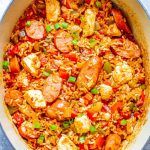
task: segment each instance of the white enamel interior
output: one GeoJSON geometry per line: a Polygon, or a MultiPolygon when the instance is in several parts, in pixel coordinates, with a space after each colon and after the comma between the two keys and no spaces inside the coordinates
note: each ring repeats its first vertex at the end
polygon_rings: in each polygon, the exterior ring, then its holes
{"type": "MultiPolygon", "coordinates": [[[[120,0],[121,1],[132,10],[131,12],[125,7],[121,5],[120,6],[119,0],[113,0],[120,7],[126,12],[128,12],[128,16],[130,21],[131,22],[133,31],[140,45],[142,45],[146,50],[148,54],[148,57],[146,57],[147,61],[147,66],[149,65],[150,51],[150,21],[148,17],[141,6],[137,1],[138,0],[120,0]],[[138,21],[139,21],[140,26],[135,23],[133,18],[135,17],[136,16],[138,21]],[[142,32],[141,33],[139,28],[141,28],[142,32]],[[144,35],[145,39],[143,37],[144,35]]],[[[0,24],[0,65],[3,59],[2,57],[3,55],[3,49],[4,45],[8,42],[10,35],[11,32],[18,18],[29,4],[32,0],[14,0],[10,7],[8,9],[5,16],[0,24]]],[[[24,150],[28,149],[24,142],[23,141],[18,134],[12,123],[9,115],[3,101],[4,91],[2,80],[2,68],[0,68],[0,91],[1,89],[0,96],[0,111],[1,109],[0,116],[0,120],[2,127],[8,138],[16,150],[24,150]]],[[[148,114],[147,122],[145,124],[135,140],[128,149],[135,150],[141,150],[144,145],[146,142],[150,134],[150,114],[148,114]]]]}

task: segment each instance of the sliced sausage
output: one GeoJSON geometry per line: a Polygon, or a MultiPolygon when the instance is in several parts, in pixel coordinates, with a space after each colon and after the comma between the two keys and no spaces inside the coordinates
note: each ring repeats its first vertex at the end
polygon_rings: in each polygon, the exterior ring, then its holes
{"type": "Polygon", "coordinates": [[[34,131],[33,124],[31,123],[26,121],[21,124],[21,125],[18,129],[19,132],[22,137],[29,140],[30,139],[34,139],[39,137],[39,132],[35,130],[34,131]]]}
{"type": "Polygon", "coordinates": [[[10,106],[14,107],[19,105],[22,104],[23,100],[22,93],[21,92],[17,90],[10,89],[6,91],[5,97],[4,100],[5,98],[5,103],[10,106]]]}
{"type": "Polygon", "coordinates": [[[16,56],[14,57],[10,60],[10,70],[12,73],[16,73],[20,72],[20,68],[18,60],[16,56]]]}
{"type": "Polygon", "coordinates": [[[43,95],[47,102],[52,102],[59,96],[62,85],[62,78],[60,78],[58,74],[52,74],[46,79],[43,89],[43,95]]]}
{"type": "Polygon", "coordinates": [[[34,20],[30,21],[31,23],[31,25],[30,26],[25,28],[27,35],[28,36],[33,39],[38,40],[43,38],[45,34],[45,29],[43,23],[39,21],[34,20]]]}
{"type": "Polygon", "coordinates": [[[50,117],[52,119],[63,120],[63,119],[71,117],[71,108],[69,107],[69,103],[65,101],[59,100],[58,100],[50,106],[47,107],[47,113],[48,117],[50,117]]]}
{"type": "Polygon", "coordinates": [[[113,41],[114,45],[112,45],[112,48],[115,50],[116,54],[117,54],[125,58],[137,58],[141,55],[141,51],[138,46],[138,45],[127,39],[119,40],[121,39],[116,39],[113,41]]]}
{"type": "Polygon", "coordinates": [[[106,141],[105,150],[115,150],[119,149],[119,148],[121,144],[121,137],[117,134],[111,134],[107,137],[106,141]]]}
{"type": "Polygon", "coordinates": [[[131,34],[131,32],[127,24],[124,19],[122,14],[120,10],[116,9],[112,9],[112,13],[114,17],[116,24],[119,29],[124,31],[125,32],[129,34],[130,32],[131,34]]]}
{"type": "Polygon", "coordinates": [[[46,0],[46,17],[48,21],[53,21],[53,22],[57,21],[58,18],[60,14],[60,4],[58,0],[46,0]]]}
{"type": "Polygon", "coordinates": [[[87,9],[85,12],[85,18],[84,16],[85,21],[83,25],[83,35],[84,37],[91,36],[94,32],[95,26],[96,14],[95,10],[91,9],[87,9]]]}
{"type": "Polygon", "coordinates": [[[71,36],[65,31],[60,30],[57,32],[56,33],[54,37],[54,41],[55,47],[59,50],[64,53],[70,52],[71,51],[73,47],[72,46],[72,40],[73,40],[71,36]]]}
{"type": "Polygon", "coordinates": [[[77,79],[77,84],[78,88],[85,88],[89,90],[96,84],[98,77],[100,71],[102,67],[102,60],[97,56],[93,56],[95,57],[90,58],[83,66],[81,70],[77,79]]]}

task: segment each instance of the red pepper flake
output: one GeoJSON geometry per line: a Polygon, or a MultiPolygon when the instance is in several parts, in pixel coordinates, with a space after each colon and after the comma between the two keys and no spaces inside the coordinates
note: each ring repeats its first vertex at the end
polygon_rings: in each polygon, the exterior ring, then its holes
{"type": "Polygon", "coordinates": [[[116,102],[111,108],[111,112],[114,113],[116,111],[118,111],[122,109],[123,107],[123,102],[116,102]]]}
{"type": "Polygon", "coordinates": [[[111,86],[111,82],[109,80],[105,80],[104,83],[105,84],[109,86],[111,86]]]}
{"type": "Polygon", "coordinates": [[[121,111],[120,114],[123,118],[124,119],[129,119],[131,116],[131,112],[130,111],[124,112],[121,111]]]}
{"type": "Polygon", "coordinates": [[[99,135],[96,141],[97,146],[99,149],[103,147],[105,143],[105,138],[101,135],[99,135]]]}
{"type": "Polygon", "coordinates": [[[106,55],[106,51],[102,50],[101,50],[99,54],[100,57],[104,57],[102,56],[106,55]]]}
{"type": "Polygon", "coordinates": [[[65,71],[61,70],[59,70],[59,74],[61,78],[67,80],[69,77],[69,73],[65,71]]]}
{"type": "Polygon", "coordinates": [[[8,55],[9,55],[13,56],[19,52],[18,44],[14,46],[12,46],[14,47],[8,50],[8,55]]]}
{"type": "Polygon", "coordinates": [[[80,150],[86,150],[84,148],[84,144],[80,144],[78,145],[79,149],[80,150]]]}
{"type": "Polygon", "coordinates": [[[26,19],[28,20],[29,19],[33,19],[35,15],[35,13],[32,7],[33,6],[30,6],[25,13],[26,19]]]}
{"type": "Polygon", "coordinates": [[[95,121],[96,119],[95,115],[94,117],[95,114],[93,114],[87,111],[87,115],[91,121],[95,121]]]}
{"type": "Polygon", "coordinates": [[[78,60],[77,56],[75,55],[77,54],[71,53],[69,54],[65,54],[64,57],[67,58],[72,61],[77,62],[78,60]]]}
{"type": "Polygon", "coordinates": [[[138,100],[136,104],[138,107],[143,105],[144,103],[145,96],[144,91],[142,91],[140,99],[138,100]]]}
{"type": "Polygon", "coordinates": [[[113,92],[116,93],[119,89],[119,87],[113,87],[113,92]]]}
{"type": "Polygon", "coordinates": [[[140,118],[141,113],[137,112],[134,112],[134,117],[138,119],[140,118]]]}
{"type": "Polygon", "coordinates": [[[111,111],[109,107],[107,106],[109,105],[103,104],[101,112],[102,111],[103,112],[107,112],[111,113],[111,111]]]}
{"type": "Polygon", "coordinates": [[[79,18],[75,18],[74,21],[75,24],[80,25],[81,24],[81,20],[79,18]]]}
{"type": "Polygon", "coordinates": [[[20,126],[24,121],[23,117],[22,117],[21,113],[17,112],[13,114],[12,118],[14,123],[18,126],[20,126]]]}
{"type": "Polygon", "coordinates": [[[71,118],[75,118],[78,114],[78,110],[74,109],[76,110],[72,110],[74,111],[71,113],[71,118]]]}
{"type": "Polygon", "coordinates": [[[91,0],[86,0],[84,1],[88,4],[90,4],[91,0]]]}

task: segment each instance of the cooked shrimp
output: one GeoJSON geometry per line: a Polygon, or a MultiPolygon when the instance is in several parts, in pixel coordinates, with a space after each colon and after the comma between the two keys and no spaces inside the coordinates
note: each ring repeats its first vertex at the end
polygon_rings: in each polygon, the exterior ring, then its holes
{"type": "Polygon", "coordinates": [[[22,93],[20,91],[11,89],[8,89],[5,95],[5,99],[4,97],[5,101],[5,103],[10,106],[14,107],[19,105],[22,104],[23,100],[22,93]]]}
{"type": "Polygon", "coordinates": [[[29,139],[35,139],[39,137],[39,131],[34,130],[33,124],[29,122],[26,121],[21,124],[21,125],[18,129],[19,132],[22,137],[28,140],[29,139]]]}
{"type": "Polygon", "coordinates": [[[125,58],[138,58],[140,56],[141,52],[141,51],[138,46],[139,45],[137,45],[131,41],[127,39],[115,39],[114,38],[112,47],[117,54],[125,58]]]}
{"type": "Polygon", "coordinates": [[[111,134],[107,137],[106,141],[105,150],[116,150],[120,147],[121,143],[121,137],[117,134],[111,134]]]}
{"type": "Polygon", "coordinates": [[[48,117],[53,118],[51,119],[56,119],[61,120],[71,117],[71,109],[68,102],[60,100],[57,100],[57,101],[52,104],[52,105],[47,107],[47,113],[48,117]]]}

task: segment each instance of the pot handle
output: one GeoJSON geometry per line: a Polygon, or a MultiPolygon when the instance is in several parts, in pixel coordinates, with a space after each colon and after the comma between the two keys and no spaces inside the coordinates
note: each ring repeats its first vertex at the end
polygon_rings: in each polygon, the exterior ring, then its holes
{"type": "Polygon", "coordinates": [[[6,12],[10,5],[13,1],[14,0],[0,0],[0,21],[1,21],[6,12]]]}
{"type": "Polygon", "coordinates": [[[141,5],[145,11],[149,18],[150,20],[150,1],[148,0],[138,0],[141,5]]]}

